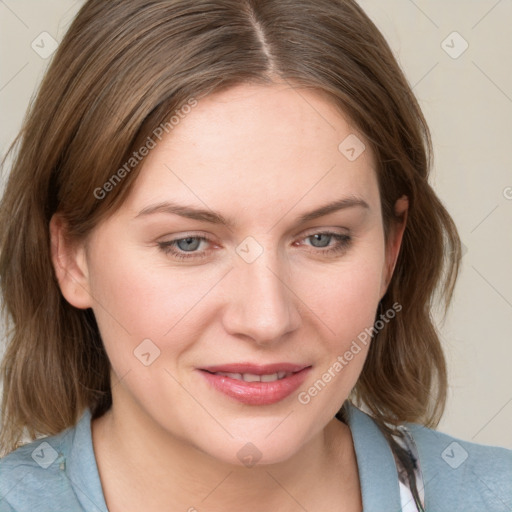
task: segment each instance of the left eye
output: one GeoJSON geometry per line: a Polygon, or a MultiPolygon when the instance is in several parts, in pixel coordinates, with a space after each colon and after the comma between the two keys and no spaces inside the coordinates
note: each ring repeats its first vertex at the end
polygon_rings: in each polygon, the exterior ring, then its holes
{"type": "Polygon", "coordinates": [[[344,234],[329,232],[320,232],[308,236],[303,239],[308,240],[309,238],[312,242],[311,246],[317,248],[324,250],[314,251],[316,253],[322,255],[341,255],[350,247],[352,240],[351,236],[344,234]],[[336,243],[332,245],[329,243],[334,239],[336,243]]]}
{"type": "Polygon", "coordinates": [[[196,252],[202,241],[209,242],[208,238],[194,236],[196,237],[189,237],[168,241],[158,243],[159,247],[167,254],[171,254],[179,259],[182,259],[202,257],[206,256],[206,252],[196,252]],[[186,253],[192,253],[190,255],[186,253]]]}
{"type": "Polygon", "coordinates": [[[193,251],[197,249],[203,239],[198,237],[187,237],[189,238],[180,239],[176,241],[176,245],[180,250],[187,251],[193,251]]]}
{"type": "Polygon", "coordinates": [[[328,233],[316,233],[318,234],[311,235],[305,238],[307,239],[311,239],[312,243],[312,246],[315,247],[321,248],[329,246],[329,243],[334,236],[334,234],[328,233]],[[324,244],[325,241],[328,242],[324,244]]]}

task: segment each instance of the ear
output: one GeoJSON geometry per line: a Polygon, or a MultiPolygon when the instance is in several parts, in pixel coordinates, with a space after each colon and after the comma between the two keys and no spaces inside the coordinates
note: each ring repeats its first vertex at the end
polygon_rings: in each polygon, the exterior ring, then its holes
{"type": "Polygon", "coordinates": [[[50,224],[51,254],[52,261],[56,276],[62,293],[66,300],[72,305],[80,309],[86,309],[92,307],[93,302],[89,287],[89,279],[85,247],[83,243],[77,242],[71,242],[67,234],[67,224],[60,214],[54,214],[51,219],[50,224]]]}
{"type": "Polygon", "coordinates": [[[402,240],[406,225],[409,205],[408,197],[404,195],[397,200],[394,207],[395,218],[392,221],[390,226],[386,248],[385,267],[383,275],[381,293],[381,299],[385,295],[393,274],[400,250],[402,240]]]}

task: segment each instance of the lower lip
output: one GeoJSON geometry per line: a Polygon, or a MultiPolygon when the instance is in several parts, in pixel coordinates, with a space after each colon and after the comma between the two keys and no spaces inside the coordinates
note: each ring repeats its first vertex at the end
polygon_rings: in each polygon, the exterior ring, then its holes
{"type": "Polygon", "coordinates": [[[311,367],[307,367],[302,370],[282,379],[271,382],[249,382],[241,381],[225,376],[218,375],[202,370],[199,371],[215,389],[236,400],[242,403],[250,405],[268,405],[276,403],[286,398],[300,387],[306,378],[311,367]]]}

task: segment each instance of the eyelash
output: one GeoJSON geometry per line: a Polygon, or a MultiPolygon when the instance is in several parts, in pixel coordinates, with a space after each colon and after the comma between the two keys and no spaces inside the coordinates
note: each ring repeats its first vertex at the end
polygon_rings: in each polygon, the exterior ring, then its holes
{"type": "MultiPolygon", "coordinates": [[[[188,253],[179,251],[174,248],[177,242],[188,239],[194,239],[202,241],[211,242],[211,240],[202,236],[191,236],[163,242],[158,242],[159,248],[166,254],[170,254],[174,257],[180,260],[202,259],[208,256],[207,251],[199,253],[193,252],[188,253]]],[[[332,255],[344,252],[350,246],[352,239],[349,235],[341,234],[327,231],[323,232],[314,233],[305,237],[304,239],[310,238],[316,235],[326,235],[337,240],[338,244],[332,247],[322,248],[318,251],[313,251],[323,255],[332,255]]]]}

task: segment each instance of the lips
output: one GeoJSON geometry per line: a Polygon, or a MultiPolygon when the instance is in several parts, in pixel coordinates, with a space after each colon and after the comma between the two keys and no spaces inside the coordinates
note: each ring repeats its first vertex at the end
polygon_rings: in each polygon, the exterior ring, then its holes
{"type": "Polygon", "coordinates": [[[248,405],[269,405],[280,401],[287,397],[303,383],[311,366],[289,363],[278,363],[266,365],[257,365],[245,363],[239,363],[206,367],[198,370],[213,388],[231,398],[248,405]]]}

